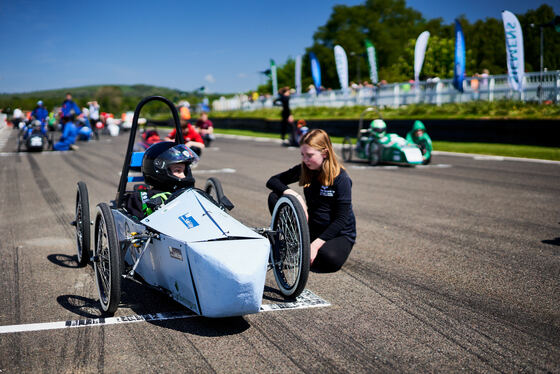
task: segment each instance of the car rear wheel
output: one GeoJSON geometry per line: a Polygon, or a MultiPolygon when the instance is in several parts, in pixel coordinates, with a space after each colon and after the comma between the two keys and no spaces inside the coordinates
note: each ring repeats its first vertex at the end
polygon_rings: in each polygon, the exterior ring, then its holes
{"type": "Polygon", "coordinates": [[[370,166],[374,166],[378,165],[381,161],[381,148],[380,146],[377,142],[373,141],[369,144],[369,152],[368,159],[370,166]]]}
{"type": "Polygon", "coordinates": [[[304,210],[300,203],[294,196],[288,195],[284,195],[276,203],[272,216],[271,229],[277,233],[276,240],[271,249],[271,258],[272,266],[277,284],[281,293],[287,298],[295,298],[300,295],[306,285],[308,277],[310,264],[310,245],[309,230],[304,210]]]}
{"type": "Polygon", "coordinates": [[[343,141],[342,154],[344,162],[350,162],[352,159],[352,141],[350,137],[345,137],[343,141]]]}

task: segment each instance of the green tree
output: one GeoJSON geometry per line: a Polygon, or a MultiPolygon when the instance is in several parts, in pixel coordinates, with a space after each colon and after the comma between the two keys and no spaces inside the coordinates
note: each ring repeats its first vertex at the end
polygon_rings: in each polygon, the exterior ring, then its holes
{"type": "Polygon", "coordinates": [[[102,86],[95,92],[95,98],[104,112],[116,113],[120,112],[121,106],[123,100],[123,96],[121,88],[117,86],[102,86]]]}
{"type": "MultiPolygon", "coordinates": [[[[535,10],[529,10],[523,15],[518,15],[519,21],[522,27],[523,33],[525,53],[525,65],[526,71],[540,71],[540,31],[539,24],[547,23],[554,19],[555,16],[553,8],[548,5],[544,4],[535,10]],[[537,27],[531,27],[532,23],[537,27]]],[[[546,27],[543,29],[544,49],[544,66],[549,70],[555,70],[560,69],[560,32],[558,32],[552,27],[546,27]]]]}
{"type": "MultiPolygon", "coordinates": [[[[325,25],[319,27],[313,37],[313,44],[306,49],[306,54],[303,59],[303,73],[302,78],[304,87],[311,83],[310,62],[307,54],[314,51],[321,64],[322,82],[325,87],[340,88],[335,66],[333,49],[336,44],[341,45],[348,54],[349,80],[366,80],[368,75],[368,67],[364,44],[366,38],[375,45],[380,79],[384,79],[390,82],[412,79],[413,49],[415,40],[422,31],[427,30],[431,34],[424,65],[422,77],[436,76],[450,78],[453,74],[452,64],[454,59],[454,21],[446,26],[441,18],[426,20],[418,11],[406,6],[405,0],[366,0],[363,5],[351,6],[336,5],[325,25]]],[[[507,72],[504,30],[500,14],[471,24],[464,15],[458,17],[464,31],[467,63],[467,75],[473,75],[487,69],[493,74],[503,74],[507,72]]],[[[549,22],[555,17],[552,7],[545,4],[518,17],[523,29],[525,52],[526,71],[539,71],[540,48],[539,29],[530,25],[549,22]]],[[[544,66],[550,70],[560,69],[560,33],[551,27],[544,28],[544,66]]]]}
{"type": "MultiPolygon", "coordinates": [[[[424,80],[430,77],[438,77],[442,79],[453,78],[454,72],[455,40],[436,36],[430,36],[427,47],[424,61],[420,75],[420,79],[424,80]]],[[[414,52],[416,39],[410,39],[406,47],[394,67],[398,81],[406,81],[414,78],[414,52]]],[[[467,75],[472,75],[477,72],[472,50],[467,48],[466,53],[466,71],[467,75]]]]}

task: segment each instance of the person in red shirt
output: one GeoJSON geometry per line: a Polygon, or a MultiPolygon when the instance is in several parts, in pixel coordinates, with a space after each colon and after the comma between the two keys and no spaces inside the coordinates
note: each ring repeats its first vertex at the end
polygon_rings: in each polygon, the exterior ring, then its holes
{"type": "MultiPolygon", "coordinates": [[[[181,127],[183,136],[185,141],[185,145],[190,148],[199,156],[201,155],[202,151],[205,147],[204,142],[201,136],[189,122],[181,115],[181,127]]],[[[173,129],[168,135],[165,140],[175,141],[176,129],[173,129]]]]}

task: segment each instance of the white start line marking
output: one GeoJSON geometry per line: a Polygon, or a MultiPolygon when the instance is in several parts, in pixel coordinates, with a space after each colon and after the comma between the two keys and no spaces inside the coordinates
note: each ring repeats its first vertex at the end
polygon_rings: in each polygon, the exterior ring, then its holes
{"type": "MultiPolygon", "coordinates": [[[[116,317],[96,318],[91,318],[80,320],[73,320],[50,322],[0,326],[0,334],[18,333],[61,329],[70,328],[101,326],[131,323],[172,320],[199,317],[195,313],[188,310],[178,312],[154,313],[151,314],[133,315],[116,317]]],[[[330,303],[306,289],[302,293],[295,301],[291,302],[272,304],[264,304],[261,306],[260,313],[265,312],[301,309],[323,307],[327,307],[331,305],[330,303]]]]}
{"type": "Polygon", "coordinates": [[[223,168],[221,169],[206,169],[208,170],[200,169],[193,169],[192,172],[194,174],[209,174],[228,173],[235,173],[236,171],[236,169],[230,168],[223,168]]]}
{"type": "Polygon", "coordinates": [[[378,166],[360,165],[351,165],[348,167],[352,169],[365,170],[392,170],[412,168],[412,169],[417,168],[417,169],[424,168],[450,168],[453,166],[449,164],[432,164],[430,165],[421,165],[407,166],[385,165],[378,166]]]}

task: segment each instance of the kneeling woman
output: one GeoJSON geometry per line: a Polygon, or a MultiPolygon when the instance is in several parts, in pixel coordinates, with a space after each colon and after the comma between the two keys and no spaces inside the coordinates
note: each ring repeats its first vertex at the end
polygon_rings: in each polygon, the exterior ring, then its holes
{"type": "Polygon", "coordinates": [[[352,209],[351,192],[352,182],[345,170],[339,163],[333,149],[329,136],[323,130],[315,129],[306,134],[301,140],[300,147],[302,162],[288,170],[273,176],[268,181],[266,186],[273,191],[269,196],[268,202],[271,213],[280,196],[284,194],[294,195],[302,204],[308,216],[311,244],[311,262],[314,269],[325,271],[338,271],[346,260],[355,242],[356,236],[355,216],[352,209]],[[286,186],[297,181],[304,189],[305,201],[298,193],[286,186]]]}

